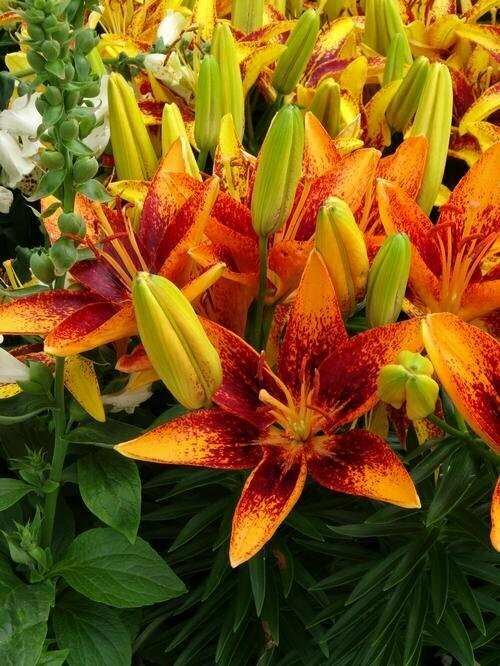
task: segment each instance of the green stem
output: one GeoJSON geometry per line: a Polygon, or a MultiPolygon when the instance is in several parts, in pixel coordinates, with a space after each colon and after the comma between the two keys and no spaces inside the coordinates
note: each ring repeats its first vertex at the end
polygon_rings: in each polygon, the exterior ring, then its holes
{"type": "Polygon", "coordinates": [[[429,415],[426,418],[444,431],[458,439],[465,440],[470,440],[471,438],[469,434],[450,425],[445,421],[433,414],[429,415]]]}
{"type": "Polygon", "coordinates": [[[200,171],[204,171],[208,155],[208,151],[206,150],[200,150],[197,160],[197,164],[200,171]]]}
{"type": "MultiPolygon", "coordinates": [[[[55,364],[55,378],[54,391],[56,406],[53,411],[53,417],[55,429],[54,444],[54,448],[50,476],[50,480],[60,484],[67,448],[67,443],[64,438],[66,426],[65,410],[64,377],[64,357],[57,357],[55,364]]],[[[42,543],[44,547],[51,546],[57,502],[59,491],[59,485],[55,490],[46,495],[43,518],[42,535],[42,543]]]]}
{"type": "Polygon", "coordinates": [[[259,237],[259,289],[257,298],[255,318],[250,338],[250,344],[258,351],[262,351],[262,338],[263,318],[266,292],[267,288],[267,264],[268,242],[267,237],[259,237]]]}
{"type": "Polygon", "coordinates": [[[461,413],[457,410],[455,410],[455,418],[459,429],[464,433],[468,433],[468,431],[467,426],[463,417],[461,413]]]}

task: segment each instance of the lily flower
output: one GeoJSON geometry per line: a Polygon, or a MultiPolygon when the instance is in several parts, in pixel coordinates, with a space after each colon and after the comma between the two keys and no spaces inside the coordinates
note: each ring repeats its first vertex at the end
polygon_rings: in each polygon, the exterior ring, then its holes
{"type": "Polygon", "coordinates": [[[133,440],[119,444],[116,448],[122,455],[146,461],[228,469],[255,468],[246,481],[233,518],[229,557],[233,567],[247,561],[266,544],[293,508],[303,491],[308,473],[320,484],[334,491],[369,497],[409,508],[418,508],[420,503],[411,479],[396,455],[382,438],[365,430],[338,430],[372,408],[377,400],[376,381],[379,369],[390,359],[394,360],[401,344],[417,350],[421,345],[418,323],[412,322],[373,329],[348,340],[326,266],[318,253],[313,249],[300,284],[280,353],[277,372],[273,372],[263,357],[236,335],[211,322],[205,322],[207,334],[219,352],[223,369],[223,384],[212,398],[217,407],[195,411],[168,422],[133,440]]]}

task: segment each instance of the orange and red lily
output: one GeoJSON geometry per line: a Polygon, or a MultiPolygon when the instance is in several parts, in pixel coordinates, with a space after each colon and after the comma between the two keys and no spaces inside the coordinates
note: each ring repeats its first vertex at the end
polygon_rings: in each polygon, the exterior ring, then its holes
{"type": "Polygon", "coordinates": [[[118,445],[118,450],[126,456],[147,461],[231,469],[255,468],[246,481],[234,516],[230,548],[230,561],[235,567],[250,558],[264,546],[285,519],[301,495],[308,473],[320,484],[332,490],[373,498],[406,507],[418,508],[420,504],[411,479],[396,455],[383,439],[365,430],[338,430],[363,414],[377,402],[376,380],[379,369],[394,359],[399,348],[420,349],[421,339],[417,322],[402,323],[371,330],[348,340],[327,269],[319,254],[314,250],[310,256],[299,287],[279,356],[277,373],[273,372],[262,356],[234,334],[211,322],[205,322],[207,332],[219,352],[223,369],[223,384],[213,397],[215,407],[190,413],[158,427],[136,439],[118,445]],[[345,382],[346,367],[349,371],[349,383],[345,382]]]}

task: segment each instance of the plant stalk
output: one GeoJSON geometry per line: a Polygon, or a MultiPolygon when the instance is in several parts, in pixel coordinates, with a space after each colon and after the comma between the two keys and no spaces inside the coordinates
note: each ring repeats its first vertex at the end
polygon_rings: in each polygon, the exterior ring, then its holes
{"type": "Polygon", "coordinates": [[[259,353],[262,349],[263,327],[263,319],[266,293],[267,287],[267,265],[268,243],[267,237],[259,237],[259,288],[257,298],[255,315],[252,329],[250,337],[250,343],[259,353]]]}

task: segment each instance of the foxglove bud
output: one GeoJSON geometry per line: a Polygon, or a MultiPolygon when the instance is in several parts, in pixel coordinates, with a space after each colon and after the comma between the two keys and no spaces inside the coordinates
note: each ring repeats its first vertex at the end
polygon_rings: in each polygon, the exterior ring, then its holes
{"type": "Polygon", "coordinates": [[[312,9],[308,9],[299,19],[293,29],[286,43],[286,49],[278,59],[272,80],[272,85],[280,95],[289,95],[295,88],[306,67],[313,50],[319,32],[320,22],[318,14],[312,9]]]}
{"type": "Polygon", "coordinates": [[[347,204],[340,199],[333,197],[326,199],[318,214],[315,238],[315,246],[320,253],[326,265],[335,290],[340,309],[344,317],[352,314],[356,306],[357,301],[363,298],[366,285],[369,267],[369,262],[364,237],[355,220],[347,204]]]}
{"type": "Polygon", "coordinates": [[[366,318],[371,327],[381,326],[396,321],[400,313],[409,275],[411,259],[411,246],[407,235],[403,233],[396,233],[387,238],[377,254],[369,271],[366,302],[366,318]]]}
{"type": "Polygon", "coordinates": [[[294,106],[285,106],[275,116],[265,138],[259,153],[251,203],[252,224],[257,235],[266,237],[280,229],[286,221],[291,211],[301,173],[301,167],[304,142],[304,123],[299,109],[294,106]]]}
{"type": "Polygon", "coordinates": [[[109,75],[108,91],[110,134],[118,180],[151,180],[155,172],[158,160],[134,94],[132,89],[123,77],[115,72],[109,75]]]}
{"type": "Polygon", "coordinates": [[[231,22],[236,29],[247,34],[256,30],[262,27],[264,15],[264,0],[232,0],[231,22]]]}
{"type": "Polygon", "coordinates": [[[196,144],[201,153],[212,152],[216,147],[219,135],[222,114],[221,97],[221,84],[220,69],[216,58],[211,55],[205,55],[200,66],[195,105],[195,120],[194,131],[196,144]]]}
{"type": "Polygon", "coordinates": [[[241,141],[243,137],[245,121],[244,108],[244,95],[240,70],[235,42],[230,29],[228,25],[220,23],[215,28],[212,41],[211,51],[217,60],[220,69],[221,79],[223,83],[221,88],[222,96],[222,115],[231,114],[233,118],[234,126],[239,140],[241,141]]]}
{"type": "Polygon", "coordinates": [[[332,79],[327,77],[318,87],[313,98],[309,109],[319,120],[332,138],[336,136],[339,132],[340,112],[340,86],[332,79]]]}
{"type": "Polygon", "coordinates": [[[49,285],[53,282],[55,278],[54,267],[53,263],[44,247],[39,249],[32,251],[30,258],[30,269],[34,277],[44,284],[49,285]]]}
{"type": "Polygon", "coordinates": [[[365,7],[365,22],[364,43],[368,46],[382,55],[386,55],[393,36],[397,33],[402,35],[404,42],[404,50],[405,62],[411,65],[412,57],[410,48],[404,25],[399,12],[399,8],[397,0],[366,0],[365,7]]]}
{"type": "Polygon", "coordinates": [[[222,383],[222,369],[218,353],[209,340],[192,306],[179,289],[167,279],[157,275],[139,272],[133,281],[132,296],[140,337],[153,367],[169,390],[180,403],[190,409],[196,409],[209,404],[212,396],[222,383]]]}

